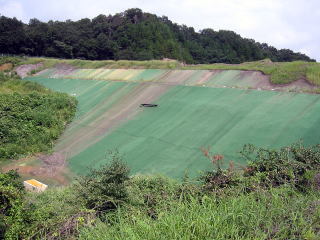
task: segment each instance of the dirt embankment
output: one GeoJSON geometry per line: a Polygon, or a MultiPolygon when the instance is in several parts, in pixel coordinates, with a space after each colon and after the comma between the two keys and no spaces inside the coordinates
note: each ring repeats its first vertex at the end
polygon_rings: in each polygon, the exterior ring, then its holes
{"type": "Polygon", "coordinates": [[[2,171],[17,170],[19,174],[20,174],[25,178],[35,178],[42,181],[47,184],[49,182],[55,185],[65,185],[69,183],[69,179],[66,176],[68,175],[68,171],[66,168],[66,158],[62,154],[56,153],[51,154],[37,154],[33,156],[17,160],[13,160],[13,161],[5,165],[1,169],[2,171]],[[39,162],[34,162],[35,158],[41,161],[39,162]]]}
{"type": "Polygon", "coordinates": [[[293,82],[286,84],[274,84],[270,83],[273,88],[273,89],[278,90],[285,89],[289,89],[299,91],[299,90],[304,91],[310,91],[314,90],[318,88],[318,86],[314,85],[305,79],[300,79],[293,82]]]}
{"type": "MultiPolygon", "coordinates": [[[[239,75],[236,76],[237,82],[232,81],[235,86],[230,85],[226,87],[244,88],[245,89],[247,88],[259,90],[280,91],[304,92],[311,92],[319,87],[312,84],[303,78],[287,84],[275,84],[270,81],[270,76],[263,73],[259,71],[247,71],[239,71],[239,75]],[[250,83],[247,83],[240,87],[242,82],[247,82],[249,79],[250,83]]],[[[230,70],[211,70],[213,75],[217,74],[221,74],[224,72],[230,70]]],[[[205,79],[204,83],[207,81],[205,79]]]]}
{"type": "Polygon", "coordinates": [[[73,73],[73,72],[76,68],[73,66],[69,64],[64,63],[60,63],[56,65],[55,66],[53,74],[56,77],[65,75],[69,75],[73,73]]]}
{"type": "Polygon", "coordinates": [[[0,65],[0,71],[2,71],[11,70],[13,66],[13,64],[11,63],[7,63],[0,65]]]}
{"type": "Polygon", "coordinates": [[[260,90],[284,91],[288,91],[288,90],[297,92],[304,91],[308,92],[318,88],[317,86],[312,84],[308,81],[305,79],[300,79],[287,84],[275,84],[270,81],[270,76],[264,74],[264,73],[257,71],[241,71],[241,75],[240,73],[242,79],[250,78],[254,79],[255,82],[250,86],[250,88],[260,90]]]}
{"type": "Polygon", "coordinates": [[[27,64],[19,66],[15,69],[16,73],[22,78],[26,77],[27,75],[28,77],[28,73],[29,73],[33,70],[35,70],[43,66],[43,63],[39,63],[37,64],[27,64]]]}

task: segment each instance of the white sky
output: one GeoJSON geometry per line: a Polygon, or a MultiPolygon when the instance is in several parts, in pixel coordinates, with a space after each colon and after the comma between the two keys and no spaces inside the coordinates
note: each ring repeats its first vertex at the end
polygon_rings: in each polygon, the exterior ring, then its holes
{"type": "Polygon", "coordinates": [[[198,30],[205,28],[232,30],[244,37],[252,38],[260,42],[265,42],[278,48],[287,48],[304,53],[320,62],[320,33],[319,29],[320,19],[320,0],[203,0],[163,0],[159,1],[143,0],[61,0],[0,0],[0,14],[5,16],[16,17],[20,20],[27,23],[30,18],[37,18],[42,21],[55,20],[65,20],[67,19],[78,20],[85,17],[92,18],[100,14],[112,14],[122,12],[130,8],[139,8],[146,12],[154,13],[160,16],[164,15],[174,22],[192,27],[198,30]]]}

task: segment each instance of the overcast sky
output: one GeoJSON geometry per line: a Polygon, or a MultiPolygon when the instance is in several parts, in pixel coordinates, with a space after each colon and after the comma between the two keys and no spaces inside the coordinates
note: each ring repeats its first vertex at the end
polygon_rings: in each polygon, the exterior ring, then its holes
{"type": "Polygon", "coordinates": [[[203,0],[163,0],[159,1],[143,0],[52,0],[0,0],[0,14],[5,16],[14,17],[27,23],[30,18],[37,18],[42,21],[55,20],[64,20],[69,19],[76,20],[87,17],[92,18],[100,14],[112,14],[122,12],[129,8],[141,8],[144,12],[148,12],[156,14],[160,16],[164,15],[174,22],[193,27],[197,30],[206,28],[230,30],[237,32],[243,37],[252,38],[260,42],[265,42],[278,48],[287,48],[304,53],[320,61],[320,0],[203,0]]]}

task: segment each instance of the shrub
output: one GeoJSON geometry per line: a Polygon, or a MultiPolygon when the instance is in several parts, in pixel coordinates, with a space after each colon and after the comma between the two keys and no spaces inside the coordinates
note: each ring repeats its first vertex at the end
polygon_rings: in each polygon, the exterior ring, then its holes
{"type": "MultiPolygon", "coordinates": [[[[63,131],[67,123],[71,121],[75,113],[76,105],[75,99],[64,94],[59,93],[43,94],[34,92],[29,94],[21,94],[17,93],[11,94],[0,94],[0,152],[1,158],[8,159],[17,157],[20,155],[43,151],[49,150],[53,144],[53,143],[63,131]]],[[[34,85],[30,84],[30,88],[34,85]]]]}
{"type": "Polygon", "coordinates": [[[110,153],[111,161],[110,163],[103,166],[96,170],[92,169],[88,175],[78,178],[75,184],[75,188],[77,189],[77,193],[80,199],[83,199],[87,208],[96,210],[99,215],[109,211],[115,209],[124,202],[127,201],[128,193],[125,185],[127,180],[129,180],[129,169],[127,165],[123,163],[120,156],[117,151],[110,153]]]}
{"type": "Polygon", "coordinates": [[[0,173],[0,239],[4,238],[4,236],[11,235],[9,230],[14,221],[19,221],[22,219],[15,219],[17,215],[21,211],[23,204],[23,200],[25,192],[19,174],[15,171],[12,170],[6,173],[0,173]]]}
{"type": "Polygon", "coordinates": [[[223,164],[224,156],[219,154],[213,154],[211,153],[209,148],[201,148],[201,150],[204,156],[211,162],[213,166],[213,170],[207,171],[203,173],[200,177],[200,179],[204,184],[203,188],[208,191],[216,191],[227,187],[234,186],[238,184],[238,182],[235,171],[234,170],[234,166],[233,162],[230,162],[229,166],[226,170],[222,168],[223,164]]]}
{"type": "Polygon", "coordinates": [[[271,186],[276,187],[285,184],[289,184],[301,190],[311,186],[314,182],[315,174],[320,171],[320,145],[317,145],[309,147],[305,147],[300,144],[294,144],[294,145],[277,150],[270,150],[261,148],[257,148],[252,145],[245,145],[241,153],[244,158],[248,161],[248,165],[245,169],[244,174],[245,177],[254,177],[263,186],[271,186]]]}
{"type": "Polygon", "coordinates": [[[224,158],[219,155],[213,155],[207,150],[202,150],[203,154],[214,164],[214,169],[203,173],[200,179],[203,184],[203,188],[208,191],[221,191],[226,188],[238,187],[236,189],[246,192],[256,191],[260,188],[265,188],[278,187],[284,185],[289,185],[300,191],[305,191],[309,189],[319,188],[320,184],[320,145],[305,147],[301,144],[297,144],[277,150],[258,148],[250,144],[246,144],[243,148],[241,152],[242,157],[249,163],[242,171],[238,170],[235,171],[232,162],[228,169],[223,169],[221,161],[224,158]]]}

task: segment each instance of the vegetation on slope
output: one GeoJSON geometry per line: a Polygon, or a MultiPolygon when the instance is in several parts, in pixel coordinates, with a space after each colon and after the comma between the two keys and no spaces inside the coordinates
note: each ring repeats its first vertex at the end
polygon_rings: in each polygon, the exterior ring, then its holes
{"type": "Polygon", "coordinates": [[[231,65],[227,64],[213,64],[199,65],[187,66],[183,69],[211,69],[234,70],[249,70],[260,71],[267,75],[270,75],[270,79],[272,83],[279,84],[286,84],[301,79],[305,79],[312,83],[316,85],[320,85],[320,64],[301,61],[285,62],[272,62],[266,58],[266,60],[251,62],[247,62],[240,64],[235,64],[231,65]]]}
{"type": "Polygon", "coordinates": [[[15,57],[21,59],[19,65],[26,64],[32,64],[43,63],[43,66],[36,70],[38,71],[49,68],[52,68],[59,64],[63,63],[68,64],[76,68],[83,68],[94,69],[101,68],[120,69],[131,68],[152,69],[177,69],[181,67],[181,63],[176,60],[165,61],[159,60],[142,61],[124,60],[120,60],[116,61],[112,60],[94,60],[96,61],[91,60],[69,59],[46,58],[36,57],[29,58],[25,58],[15,57]]]}
{"type": "Polygon", "coordinates": [[[269,76],[272,83],[277,84],[287,84],[300,79],[305,79],[315,85],[320,85],[320,63],[300,61],[286,62],[273,62],[269,59],[265,59],[260,61],[245,62],[240,64],[210,64],[188,65],[183,64],[176,60],[164,61],[159,60],[145,61],[139,61],[121,60],[117,61],[111,60],[97,60],[95,61],[91,60],[69,59],[43,58],[35,57],[33,58],[21,57],[15,56],[17,57],[0,57],[0,65],[6,63],[11,63],[14,67],[25,64],[33,64],[42,63],[42,66],[37,69],[32,71],[31,73],[35,73],[45,69],[52,68],[61,63],[68,64],[76,68],[82,68],[95,69],[99,68],[122,69],[134,68],[149,69],[173,69],[196,70],[215,70],[219,69],[224,70],[245,70],[260,71],[269,76]]]}
{"type": "Polygon", "coordinates": [[[64,129],[66,124],[71,121],[75,113],[76,107],[76,99],[65,94],[53,92],[35,83],[26,81],[22,81],[15,75],[11,73],[6,73],[0,72],[0,160],[16,158],[22,155],[39,152],[46,151],[50,149],[55,141],[64,129]]]}
{"type": "Polygon", "coordinates": [[[320,63],[307,62],[303,61],[283,62],[273,62],[268,59],[262,60],[260,61],[246,62],[239,64],[211,64],[189,65],[185,65],[176,60],[166,61],[155,60],[149,61],[137,61],[121,60],[117,61],[107,60],[97,60],[97,61],[73,59],[38,58],[23,58],[15,57],[20,60],[18,65],[25,64],[32,64],[43,63],[43,66],[32,72],[35,73],[44,69],[51,68],[60,63],[65,63],[73,66],[76,68],[87,68],[94,69],[98,68],[125,69],[131,68],[152,69],[173,69],[196,70],[214,70],[218,69],[225,70],[243,70],[260,71],[269,76],[272,83],[277,84],[287,84],[300,79],[305,79],[315,85],[320,85],[320,63]]]}
{"type": "Polygon", "coordinates": [[[0,53],[9,54],[25,54],[31,56],[42,56],[62,58],[76,58],[96,60],[117,60],[121,59],[134,60],[147,60],[167,58],[176,59],[189,63],[236,63],[259,60],[269,58],[273,61],[294,61],[298,60],[309,61],[315,61],[303,54],[294,52],[288,49],[279,50],[264,43],[258,43],[251,39],[246,39],[231,31],[206,29],[196,32],[193,28],[173,23],[166,17],[159,17],[149,13],[145,13],[138,9],[130,9],[124,12],[113,15],[99,15],[91,20],[87,18],[76,21],[68,20],[64,22],[56,21],[42,22],[36,19],[31,19],[29,24],[25,24],[15,18],[0,16],[0,53]]]}
{"type": "Polygon", "coordinates": [[[249,144],[242,151],[243,156],[250,161],[248,166],[240,170],[231,165],[227,170],[219,167],[223,158],[221,155],[213,155],[205,150],[203,152],[213,164],[213,169],[202,174],[200,180],[196,182],[186,177],[181,183],[159,176],[134,176],[130,178],[127,166],[122,161],[118,154],[111,155],[111,163],[98,170],[94,170],[87,176],[81,177],[73,184],[65,188],[55,188],[41,194],[25,193],[17,182],[17,175],[13,172],[0,174],[0,193],[6,207],[0,210],[0,216],[3,221],[1,232],[8,239],[129,239],[309,239],[319,239],[320,235],[320,163],[320,146],[306,147],[295,145],[277,151],[255,148],[249,144]]]}

